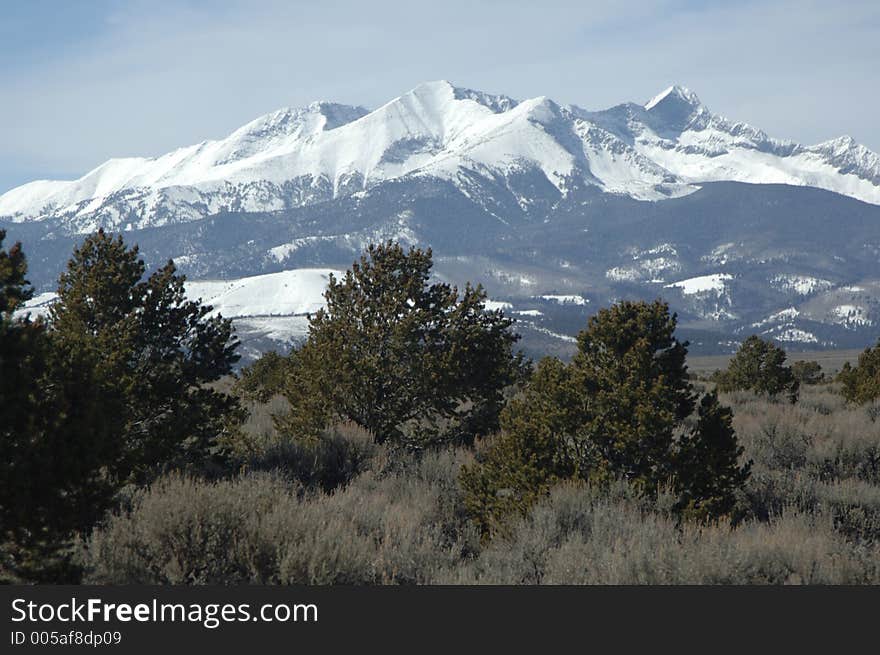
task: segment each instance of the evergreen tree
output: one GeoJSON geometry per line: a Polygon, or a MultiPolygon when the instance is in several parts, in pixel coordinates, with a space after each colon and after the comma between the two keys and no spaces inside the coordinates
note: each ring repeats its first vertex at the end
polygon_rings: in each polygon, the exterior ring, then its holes
{"type": "Polygon", "coordinates": [[[29,411],[26,401],[31,390],[29,382],[35,378],[33,370],[36,366],[34,359],[44,328],[42,322],[14,318],[15,311],[19,309],[32,297],[33,291],[26,279],[27,265],[20,243],[14,244],[8,251],[2,248],[6,233],[0,229],[0,399],[0,429],[7,435],[21,429],[26,422],[29,411]]]}
{"type": "Polygon", "coordinates": [[[274,396],[282,393],[288,377],[292,374],[295,366],[296,358],[295,354],[286,357],[273,350],[265,353],[252,364],[241,371],[239,379],[235,382],[235,391],[241,397],[255,402],[266,403],[274,396]]]}
{"type": "Polygon", "coordinates": [[[8,323],[11,319],[14,311],[20,307],[33,296],[33,291],[26,279],[27,267],[26,260],[20,243],[16,243],[7,251],[2,248],[7,233],[0,228],[0,319],[8,323]]]}
{"type": "Polygon", "coordinates": [[[825,382],[825,376],[819,363],[815,361],[807,361],[801,360],[793,363],[791,367],[793,377],[797,381],[798,385],[816,385],[825,382]]]}
{"type": "Polygon", "coordinates": [[[697,396],[687,377],[686,346],[674,337],[676,318],[660,300],[653,303],[623,302],[597,313],[578,337],[578,351],[569,366],[555,360],[543,360],[526,390],[508,405],[501,417],[502,432],[476,467],[466,467],[461,476],[467,506],[487,537],[501,530],[511,514],[521,513],[558,480],[575,478],[602,484],[613,478],[625,478],[650,495],[661,485],[672,482],[681,485],[682,508],[697,509],[715,517],[729,510],[727,500],[749,472],[740,473],[736,461],[740,454],[729,420],[729,410],[720,407],[713,395],[702,401],[696,429],[690,436],[682,436],[686,419],[693,413],[697,396]],[[715,487],[705,481],[710,476],[719,477],[715,487]]]}
{"type": "Polygon", "coordinates": [[[718,402],[717,393],[713,391],[702,398],[698,410],[698,420],[693,430],[681,437],[674,459],[675,486],[680,495],[679,508],[693,518],[709,518],[728,514],[733,510],[736,499],[735,492],[744,485],[750,474],[751,462],[739,466],[744,449],[738,444],[732,424],[733,412],[718,402]]]}
{"type": "Polygon", "coordinates": [[[792,403],[797,401],[799,385],[790,367],[785,366],[786,352],[769,341],[765,341],[756,335],[752,335],[745,340],[729,363],[727,370],[721,373],[717,380],[719,391],[726,392],[738,390],[751,390],[759,394],[775,396],[784,392],[792,403]]]}
{"type": "MultiPolygon", "coordinates": [[[[0,568],[12,573],[12,579],[53,582],[76,580],[68,546],[74,532],[88,529],[104,511],[115,488],[110,471],[119,453],[119,439],[109,419],[123,409],[113,403],[112,384],[101,385],[94,374],[92,363],[82,352],[63,358],[51,345],[44,321],[12,316],[32,294],[25,280],[26,262],[18,243],[8,253],[0,248],[0,375],[0,472],[0,568]]],[[[0,246],[5,235],[0,231],[0,246]]]]}
{"type": "Polygon", "coordinates": [[[34,293],[26,280],[27,264],[19,242],[7,250],[2,247],[7,233],[0,229],[0,400],[0,503],[0,542],[6,561],[10,558],[9,551],[16,540],[16,534],[20,529],[20,515],[25,513],[20,491],[28,482],[17,474],[21,467],[20,461],[28,446],[35,388],[34,383],[39,367],[39,342],[43,335],[43,324],[14,318],[14,314],[34,293]]]}
{"type": "Polygon", "coordinates": [[[371,246],[341,279],[331,278],[325,295],[326,307],[310,317],[309,339],[293,357],[285,393],[292,406],[291,414],[278,420],[282,431],[299,436],[316,435],[334,419],[350,420],[370,431],[377,442],[391,441],[417,446],[441,439],[464,439],[496,429],[504,388],[517,381],[523,370],[522,358],[511,353],[518,336],[510,331],[512,320],[485,308],[486,295],[482,288],[467,285],[460,297],[457,288],[441,282],[429,284],[432,261],[431,250],[410,249],[407,253],[399,244],[389,242],[371,246]]]}
{"type": "Polygon", "coordinates": [[[850,402],[860,404],[871,402],[880,397],[880,340],[876,346],[865,349],[859,356],[858,361],[855,367],[846,362],[837,378],[842,384],[841,394],[850,402]]]}
{"type": "Polygon", "coordinates": [[[669,478],[668,456],[676,426],[693,412],[696,396],[688,379],[685,361],[688,346],[675,339],[676,315],[670,315],[667,304],[657,300],[652,303],[623,301],[590,318],[587,329],[578,334],[578,351],[572,363],[573,380],[583,393],[583,432],[598,456],[587,468],[603,470],[652,487],[669,478]]]}
{"type": "Polygon", "coordinates": [[[115,473],[121,478],[135,480],[149,476],[158,467],[170,465],[205,464],[217,453],[217,437],[223,433],[228,423],[240,419],[238,400],[209,386],[227,373],[238,358],[230,320],[211,315],[213,308],[185,298],[183,276],[178,275],[172,261],[142,280],[146,270],[136,247],[128,248],[120,236],[114,238],[99,230],[76,249],[59,282],[57,302],[50,308],[50,338],[60,358],[86,358],[94,362],[96,379],[112,381],[112,394],[125,409],[117,418],[119,439],[123,442],[115,473]]]}
{"type": "Polygon", "coordinates": [[[559,481],[578,477],[580,463],[585,457],[579,452],[577,436],[579,429],[577,394],[571,382],[571,369],[556,358],[547,357],[540,361],[525,390],[510,401],[501,416],[502,431],[494,437],[489,447],[482,455],[478,466],[464,467],[461,476],[466,508],[477,521],[486,536],[503,530],[505,517],[525,513],[537,499],[559,481]]]}

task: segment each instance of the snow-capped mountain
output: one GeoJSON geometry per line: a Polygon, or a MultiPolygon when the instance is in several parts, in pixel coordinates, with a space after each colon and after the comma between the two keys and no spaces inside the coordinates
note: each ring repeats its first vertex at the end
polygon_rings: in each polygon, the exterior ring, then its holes
{"type": "MultiPolygon", "coordinates": [[[[691,194],[701,182],[725,180],[812,186],[880,205],[880,157],[846,137],[809,147],[777,140],[744,123],[734,123],[707,110],[694,93],[674,85],[644,105],[628,103],[603,111],[591,112],[542,97],[521,101],[459,88],[443,81],[423,84],[373,111],[321,101],[300,109],[285,109],[263,116],[218,141],[207,141],[157,157],[112,159],[75,181],[35,181],[0,195],[0,217],[14,221],[59,219],[68,230],[86,232],[101,226],[128,230],[191,221],[224,211],[265,212],[290,209],[363,192],[389,181],[413,177],[429,177],[452,181],[461,193],[468,194],[477,180],[492,180],[511,186],[524,175],[534,177],[532,184],[548,185],[555,196],[564,197],[579,187],[590,186],[642,200],[655,200],[691,194]]],[[[516,193],[523,204],[531,201],[528,193],[516,193]]]]}
{"type": "Polygon", "coordinates": [[[636,151],[683,180],[694,183],[714,181],[736,181],[762,184],[773,183],[821,188],[880,205],[880,157],[846,135],[811,147],[772,138],[760,130],[743,122],[733,122],[708,110],[692,91],[673,85],[642,106],[629,103],[599,112],[575,110],[577,114],[607,130],[633,147],[636,151]]]}
{"type": "MultiPolygon", "coordinates": [[[[308,316],[325,305],[324,294],[330,275],[341,276],[343,271],[329,269],[298,269],[237,279],[186,281],[185,286],[186,298],[212,305],[212,315],[220,315],[233,320],[244,356],[249,359],[258,355],[259,351],[275,344],[296,342],[308,334],[308,316]]],[[[51,305],[58,298],[55,292],[45,292],[35,296],[16,312],[17,316],[47,316],[51,305]]]]}
{"type": "Polygon", "coordinates": [[[593,112],[541,98],[520,101],[436,82],[422,85],[374,111],[324,102],[262,116],[222,140],[205,142],[155,158],[113,159],[76,181],[31,183],[0,196],[0,225],[12,240],[23,240],[39,304],[45,301],[74,245],[97,226],[125,231],[151,265],[172,258],[189,279],[188,288],[234,320],[250,351],[301,337],[328,271],[347,268],[368,244],[388,239],[434,248],[436,276],[454,283],[478,282],[516,318],[531,354],[571,351],[573,337],[594,310],[622,298],[666,298],[678,313],[682,331],[700,353],[728,350],[750,332],[771,336],[791,348],[858,347],[875,341],[880,320],[880,157],[846,137],[810,147],[774,139],[753,127],[712,114],[687,88],[671,87],[642,105],[630,103],[593,112]]]}

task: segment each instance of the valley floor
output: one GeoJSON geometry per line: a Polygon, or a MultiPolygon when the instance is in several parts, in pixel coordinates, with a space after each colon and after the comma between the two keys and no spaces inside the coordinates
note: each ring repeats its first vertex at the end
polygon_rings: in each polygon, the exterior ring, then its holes
{"type": "MultiPolygon", "coordinates": [[[[836,374],[847,362],[853,365],[857,362],[859,355],[864,351],[861,349],[843,349],[839,350],[831,350],[800,352],[788,351],[788,363],[799,361],[814,361],[820,364],[827,377],[836,374]]],[[[733,355],[718,355],[716,356],[688,356],[688,366],[690,371],[702,376],[710,374],[717,370],[724,370],[733,355]]]]}

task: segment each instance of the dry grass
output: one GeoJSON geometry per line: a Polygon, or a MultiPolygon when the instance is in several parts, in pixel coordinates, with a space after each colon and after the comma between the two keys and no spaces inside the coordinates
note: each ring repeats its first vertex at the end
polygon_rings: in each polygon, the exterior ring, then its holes
{"type": "Polygon", "coordinates": [[[304,491],[300,485],[267,473],[248,474],[234,480],[208,483],[174,475],[162,479],[134,496],[129,510],[113,516],[94,534],[83,555],[90,583],[207,584],[273,583],[282,584],[388,584],[429,582],[438,570],[453,567],[478,546],[478,536],[466,523],[457,490],[458,469],[469,457],[465,451],[444,451],[396,465],[392,471],[367,471],[345,488],[329,494],[304,491]]]}
{"type": "Polygon", "coordinates": [[[473,452],[460,448],[405,457],[371,445],[368,435],[350,426],[337,426],[314,448],[283,441],[271,427],[270,412],[279,407],[263,407],[249,421],[241,457],[243,472],[231,479],[212,483],[173,475],[135,493],[124,510],[109,518],[82,551],[90,582],[111,583],[422,584],[426,583],[601,584],[880,584],[880,428],[876,408],[846,406],[833,384],[804,388],[796,405],[740,393],[723,396],[735,411],[735,427],[754,471],[739,503],[738,524],[683,524],[671,509],[675,498],[666,492],[650,503],[621,482],[604,491],[570,484],[556,489],[512,530],[511,536],[482,546],[463,509],[458,481],[459,467],[473,459],[473,452]]]}
{"type": "Polygon", "coordinates": [[[880,551],[855,547],[835,532],[827,516],[787,511],[768,522],[750,521],[732,529],[729,525],[680,524],[662,507],[648,507],[621,486],[609,492],[574,486],[558,488],[517,526],[511,538],[495,542],[477,558],[442,578],[443,582],[479,584],[870,584],[880,582],[880,551]]]}

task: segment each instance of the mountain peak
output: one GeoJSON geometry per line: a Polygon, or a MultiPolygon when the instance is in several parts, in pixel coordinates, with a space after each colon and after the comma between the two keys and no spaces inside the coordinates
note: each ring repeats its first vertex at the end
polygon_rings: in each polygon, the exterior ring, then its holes
{"type": "Polygon", "coordinates": [[[577,186],[592,185],[640,199],[663,199],[693,191],[700,182],[729,181],[815,186],[880,205],[880,157],[846,136],[812,146],[776,141],[755,128],[712,114],[689,89],[673,84],[644,105],[628,103],[598,112],[562,107],[543,95],[519,102],[509,97],[455,86],[445,79],[422,83],[372,111],[322,100],[300,108],[285,108],[259,117],[222,139],[176,149],[159,157],[110,160],[77,180],[32,182],[0,195],[0,221],[59,220],[82,232],[99,225],[120,226],[136,215],[139,227],[194,220],[234,207],[236,211],[273,211],[312,204],[411,176],[441,179],[465,186],[478,177],[523,176],[537,171],[563,194],[577,186]]]}
{"type": "Polygon", "coordinates": [[[708,115],[708,110],[704,107],[695,93],[682,86],[675,85],[669,87],[646,103],[644,107],[650,119],[652,126],[658,133],[668,137],[673,136],[687,129],[698,116],[708,115]]]}
{"type": "Polygon", "coordinates": [[[821,147],[846,149],[854,147],[859,145],[853,137],[849,135],[844,135],[826,141],[817,145],[821,147]]]}
{"type": "Polygon", "coordinates": [[[686,105],[696,109],[703,106],[696,94],[688,88],[678,85],[672,85],[667,88],[655,96],[644,105],[645,110],[650,111],[662,105],[667,105],[671,103],[678,105],[686,105]]]}
{"type": "Polygon", "coordinates": [[[417,93],[426,91],[435,92],[441,91],[443,92],[455,90],[455,85],[444,79],[440,79],[438,80],[433,80],[420,83],[412,89],[411,93],[417,93]]]}
{"type": "Polygon", "coordinates": [[[265,138],[270,136],[313,133],[330,130],[353,121],[369,113],[367,109],[359,106],[351,106],[325,101],[315,101],[304,107],[298,108],[286,107],[266,114],[246,124],[231,134],[232,139],[246,137],[265,138]]]}
{"type": "Polygon", "coordinates": [[[419,84],[407,94],[420,98],[429,97],[459,100],[471,100],[490,109],[495,113],[503,113],[518,105],[518,101],[504,95],[488,93],[458,86],[447,80],[436,80],[419,84]]]}

